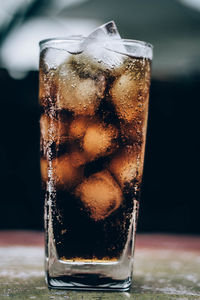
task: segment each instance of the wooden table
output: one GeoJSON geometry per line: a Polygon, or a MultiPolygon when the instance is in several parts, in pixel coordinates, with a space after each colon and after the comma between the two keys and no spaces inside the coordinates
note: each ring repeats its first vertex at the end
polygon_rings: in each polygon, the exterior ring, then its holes
{"type": "Polygon", "coordinates": [[[50,299],[63,300],[67,299],[78,300],[102,300],[109,299],[113,300],[146,299],[156,300],[175,299],[187,300],[188,299],[200,299],[200,237],[194,236],[167,235],[153,234],[138,234],[136,244],[134,274],[134,279],[130,292],[84,292],[70,291],[48,290],[44,281],[43,260],[43,235],[41,232],[21,231],[0,231],[0,300],[13,299],[25,300],[32,299],[50,299]]]}

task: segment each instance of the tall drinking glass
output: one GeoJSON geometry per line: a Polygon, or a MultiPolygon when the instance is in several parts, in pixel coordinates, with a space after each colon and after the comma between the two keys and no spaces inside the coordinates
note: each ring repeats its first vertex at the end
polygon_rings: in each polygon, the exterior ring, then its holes
{"type": "Polygon", "coordinates": [[[46,271],[46,277],[49,288],[69,289],[128,290],[132,279],[133,255],[139,203],[139,196],[143,170],[146,131],[147,123],[152,47],[144,42],[132,40],[113,40],[110,48],[104,45],[103,52],[103,59],[97,59],[88,52],[80,51],[74,51],[82,41],[82,38],[56,39],[45,40],[40,43],[40,81],[39,100],[41,111],[40,123],[41,131],[41,172],[43,192],[45,201],[46,271]]]}

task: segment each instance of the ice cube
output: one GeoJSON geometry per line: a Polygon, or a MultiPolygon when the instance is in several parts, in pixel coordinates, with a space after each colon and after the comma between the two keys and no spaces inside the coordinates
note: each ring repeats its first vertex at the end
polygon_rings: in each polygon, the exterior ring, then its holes
{"type": "Polygon", "coordinates": [[[107,68],[111,69],[118,66],[122,64],[125,58],[121,53],[126,53],[126,50],[121,39],[114,21],[111,21],[95,29],[89,36],[85,38],[83,42],[81,43],[80,48],[85,54],[106,65],[107,68]],[[116,48],[117,48],[120,53],[115,52],[116,48]]]}
{"type": "Polygon", "coordinates": [[[90,118],[82,116],[80,116],[75,118],[74,118],[69,127],[69,133],[70,139],[80,139],[84,136],[88,126],[89,126],[90,122],[91,122],[90,118]]]}
{"type": "Polygon", "coordinates": [[[104,219],[119,208],[123,200],[122,193],[118,185],[110,173],[106,170],[102,171],[92,175],[87,179],[86,179],[77,187],[75,191],[75,195],[80,198],[83,204],[89,213],[91,218],[96,221],[99,221],[104,219]]]}
{"type": "Polygon", "coordinates": [[[54,80],[55,74],[57,69],[63,61],[65,61],[71,55],[65,50],[53,48],[45,48],[41,53],[40,60],[40,64],[39,85],[40,83],[39,90],[39,97],[40,105],[44,106],[48,105],[50,100],[48,98],[54,99],[56,92],[56,83],[54,80]]]}
{"type": "Polygon", "coordinates": [[[84,42],[82,44],[82,48],[85,49],[91,43],[98,41],[114,39],[121,39],[121,38],[116,25],[114,21],[110,21],[100,26],[93,31],[89,36],[85,38],[84,42]]]}
{"type": "Polygon", "coordinates": [[[115,80],[111,89],[110,92],[115,108],[119,117],[125,120],[126,122],[130,122],[136,118],[138,113],[141,109],[140,102],[140,94],[141,88],[139,83],[134,77],[132,73],[125,73],[115,80]]]}
{"type": "Polygon", "coordinates": [[[79,55],[71,56],[71,57],[67,62],[67,68],[71,69],[76,74],[82,79],[86,79],[89,78],[93,79],[98,82],[99,81],[106,84],[105,79],[106,74],[107,76],[107,72],[106,68],[99,63],[93,60],[89,57],[83,54],[79,55]]]}
{"type": "Polygon", "coordinates": [[[110,154],[115,150],[117,145],[116,140],[118,136],[118,132],[117,128],[113,125],[110,124],[106,126],[106,125],[100,122],[96,121],[95,123],[89,126],[88,127],[86,131],[85,135],[83,139],[83,149],[87,156],[88,156],[89,160],[92,160],[98,158],[98,157],[110,154]]]}
{"type": "Polygon", "coordinates": [[[79,147],[75,146],[76,147],[72,147],[70,155],[70,160],[73,167],[77,168],[85,164],[88,160],[88,159],[86,155],[79,147]]]}
{"type": "Polygon", "coordinates": [[[66,118],[62,118],[58,117],[58,119],[52,118],[44,114],[43,114],[40,119],[41,136],[45,144],[46,143],[50,143],[54,142],[58,145],[66,142],[68,135],[69,122],[66,118]]]}
{"type": "Polygon", "coordinates": [[[145,142],[146,134],[147,123],[148,111],[148,102],[146,103],[144,103],[137,112],[137,116],[135,116],[135,119],[129,122],[128,123],[123,120],[120,121],[120,128],[122,137],[124,140],[126,144],[133,145],[134,143],[141,144],[145,142]]]}
{"type": "Polygon", "coordinates": [[[132,59],[127,59],[124,65],[120,71],[122,75],[117,77],[113,84],[112,88],[110,89],[110,93],[117,112],[118,116],[123,119],[127,122],[131,122],[139,116],[139,114],[143,114],[146,108],[145,106],[148,102],[149,89],[150,79],[150,62],[144,59],[138,58],[132,59]]]}
{"type": "MultiPolygon", "coordinates": [[[[83,177],[83,168],[76,168],[76,167],[72,165],[69,155],[66,155],[66,154],[54,159],[52,162],[51,171],[49,175],[50,176],[51,176],[50,180],[53,180],[57,188],[62,190],[66,189],[70,189],[80,183],[83,177]]],[[[41,171],[41,175],[42,181],[47,182],[48,178],[48,162],[45,158],[41,158],[40,163],[41,171]]]]}
{"type": "Polygon", "coordinates": [[[58,108],[62,109],[66,109],[70,111],[74,112],[75,115],[94,115],[96,109],[98,105],[100,99],[104,97],[105,84],[105,80],[94,80],[90,78],[83,79],[79,77],[75,71],[72,71],[67,63],[63,63],[58,71],[57,78],[56,82],[58,91],[57,98],[57,104],[58,108]]]}
{"type": "Polygon", "coordinates": [[[49,48],[45,48],[41,53],[40,57],[40,66],[41,68],[44,73],[48,73],[51,70],[55,70],[65,61],[70,57],[70,55],[68,51],[64,49],[58,49],[54,47],[47,47],[49,48]]]}
{"type": "Polygon", "coordinates": [[[53,179],[57,188],[62,190],[66,189],[68,190],[80,183],[83,177],[83,168],[77,168],[72,165],[70,157],[68,154],[65,154],[61,156],[57,158],[56,158],[52,161],[53,179]]]}
{"type": "Polygon", "coordinates": [[[130,147],[125,149],[124,149],[113,157],[110,162],[108,168],[110,171],[114,176],[122,189],[128,184],[126,183],[131,184],[135,181],[133,180],[138,180],[138,176],[142,175],[141,174],[141,167],[142,169],[141,162],[139,156],[139,152],[137,148],[135,147],[130,147]]]}
{"type": "Polygon", "coordinates": [[[57,97],[57,107],[61,109],[66,109],[75,113],[75,115],[93,115],[98,105],[99,100],[103,98],[106,85],[106,69],[115,67],[122,64],[124,57],[111,51],[112,49],[123,47],[123,44],[118,33],[114,22],[110,22],[97,29],[82,42],[80,46],[83,50],[83,53],[79,55],[73,55],[59,66],[56,77],[57,97]],[[109,50],[104,47],[109,46],[109,50]],[[115,42],[113,46],[113,41],[115,42]]]}

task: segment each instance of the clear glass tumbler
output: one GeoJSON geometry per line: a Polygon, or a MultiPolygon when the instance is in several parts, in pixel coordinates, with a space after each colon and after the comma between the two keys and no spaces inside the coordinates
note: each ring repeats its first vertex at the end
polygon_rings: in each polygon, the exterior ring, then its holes
{"type": "MultiPolygon", "coordinates": [[[[113,40],[111,48],[103,46],[103,59],[96,59],[95,55],[82,51],[70,51],[81,43],[81,38],[71,38],[67,39],[53,39],[45,40],[40,43],[40,81],[39,100],[41,111],[40,123],[41,131],[41,172],[42,184],[45,202],[46,270],[46,278],[49,287],[63,289],[128,290],[131,284],[133,264],[133,255],[139,203],[139,195],[142,178],[145,146],[152,53],[152,46],[144,42],[132,40],[113,40]],[[117,49],[122,49],[122,43],[124,49],[121,53],[117,49]]],[[[101,49],[101,45],[96,44],[97,48],[101,49]]]]}

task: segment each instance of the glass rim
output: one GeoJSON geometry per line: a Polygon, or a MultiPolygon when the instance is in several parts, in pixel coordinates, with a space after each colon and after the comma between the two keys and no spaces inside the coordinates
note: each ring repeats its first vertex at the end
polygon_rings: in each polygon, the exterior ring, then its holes
{"type": "MultiPolygon", "coordinates": [[[[43,39],[40,41],[39,42],[39,46],[41,47],[45,45],[45,44],[47,45],[52,43],[56,43],[57,44],[69,41],[70,43],[70,41],[74,42],[81,41],[87,37],[81,36],[70,36],[68,37],[63,37],[65,38],[60,37],[52,38],[43,39]]],[[[124,43],[136,44],[138,45],[152,49],[153,49],[153,45],[151,43],[139,40],[131,39],[125,39],[121,38],[123,39],[112,39],[112,42],[122,41],[124,43]]]]}

